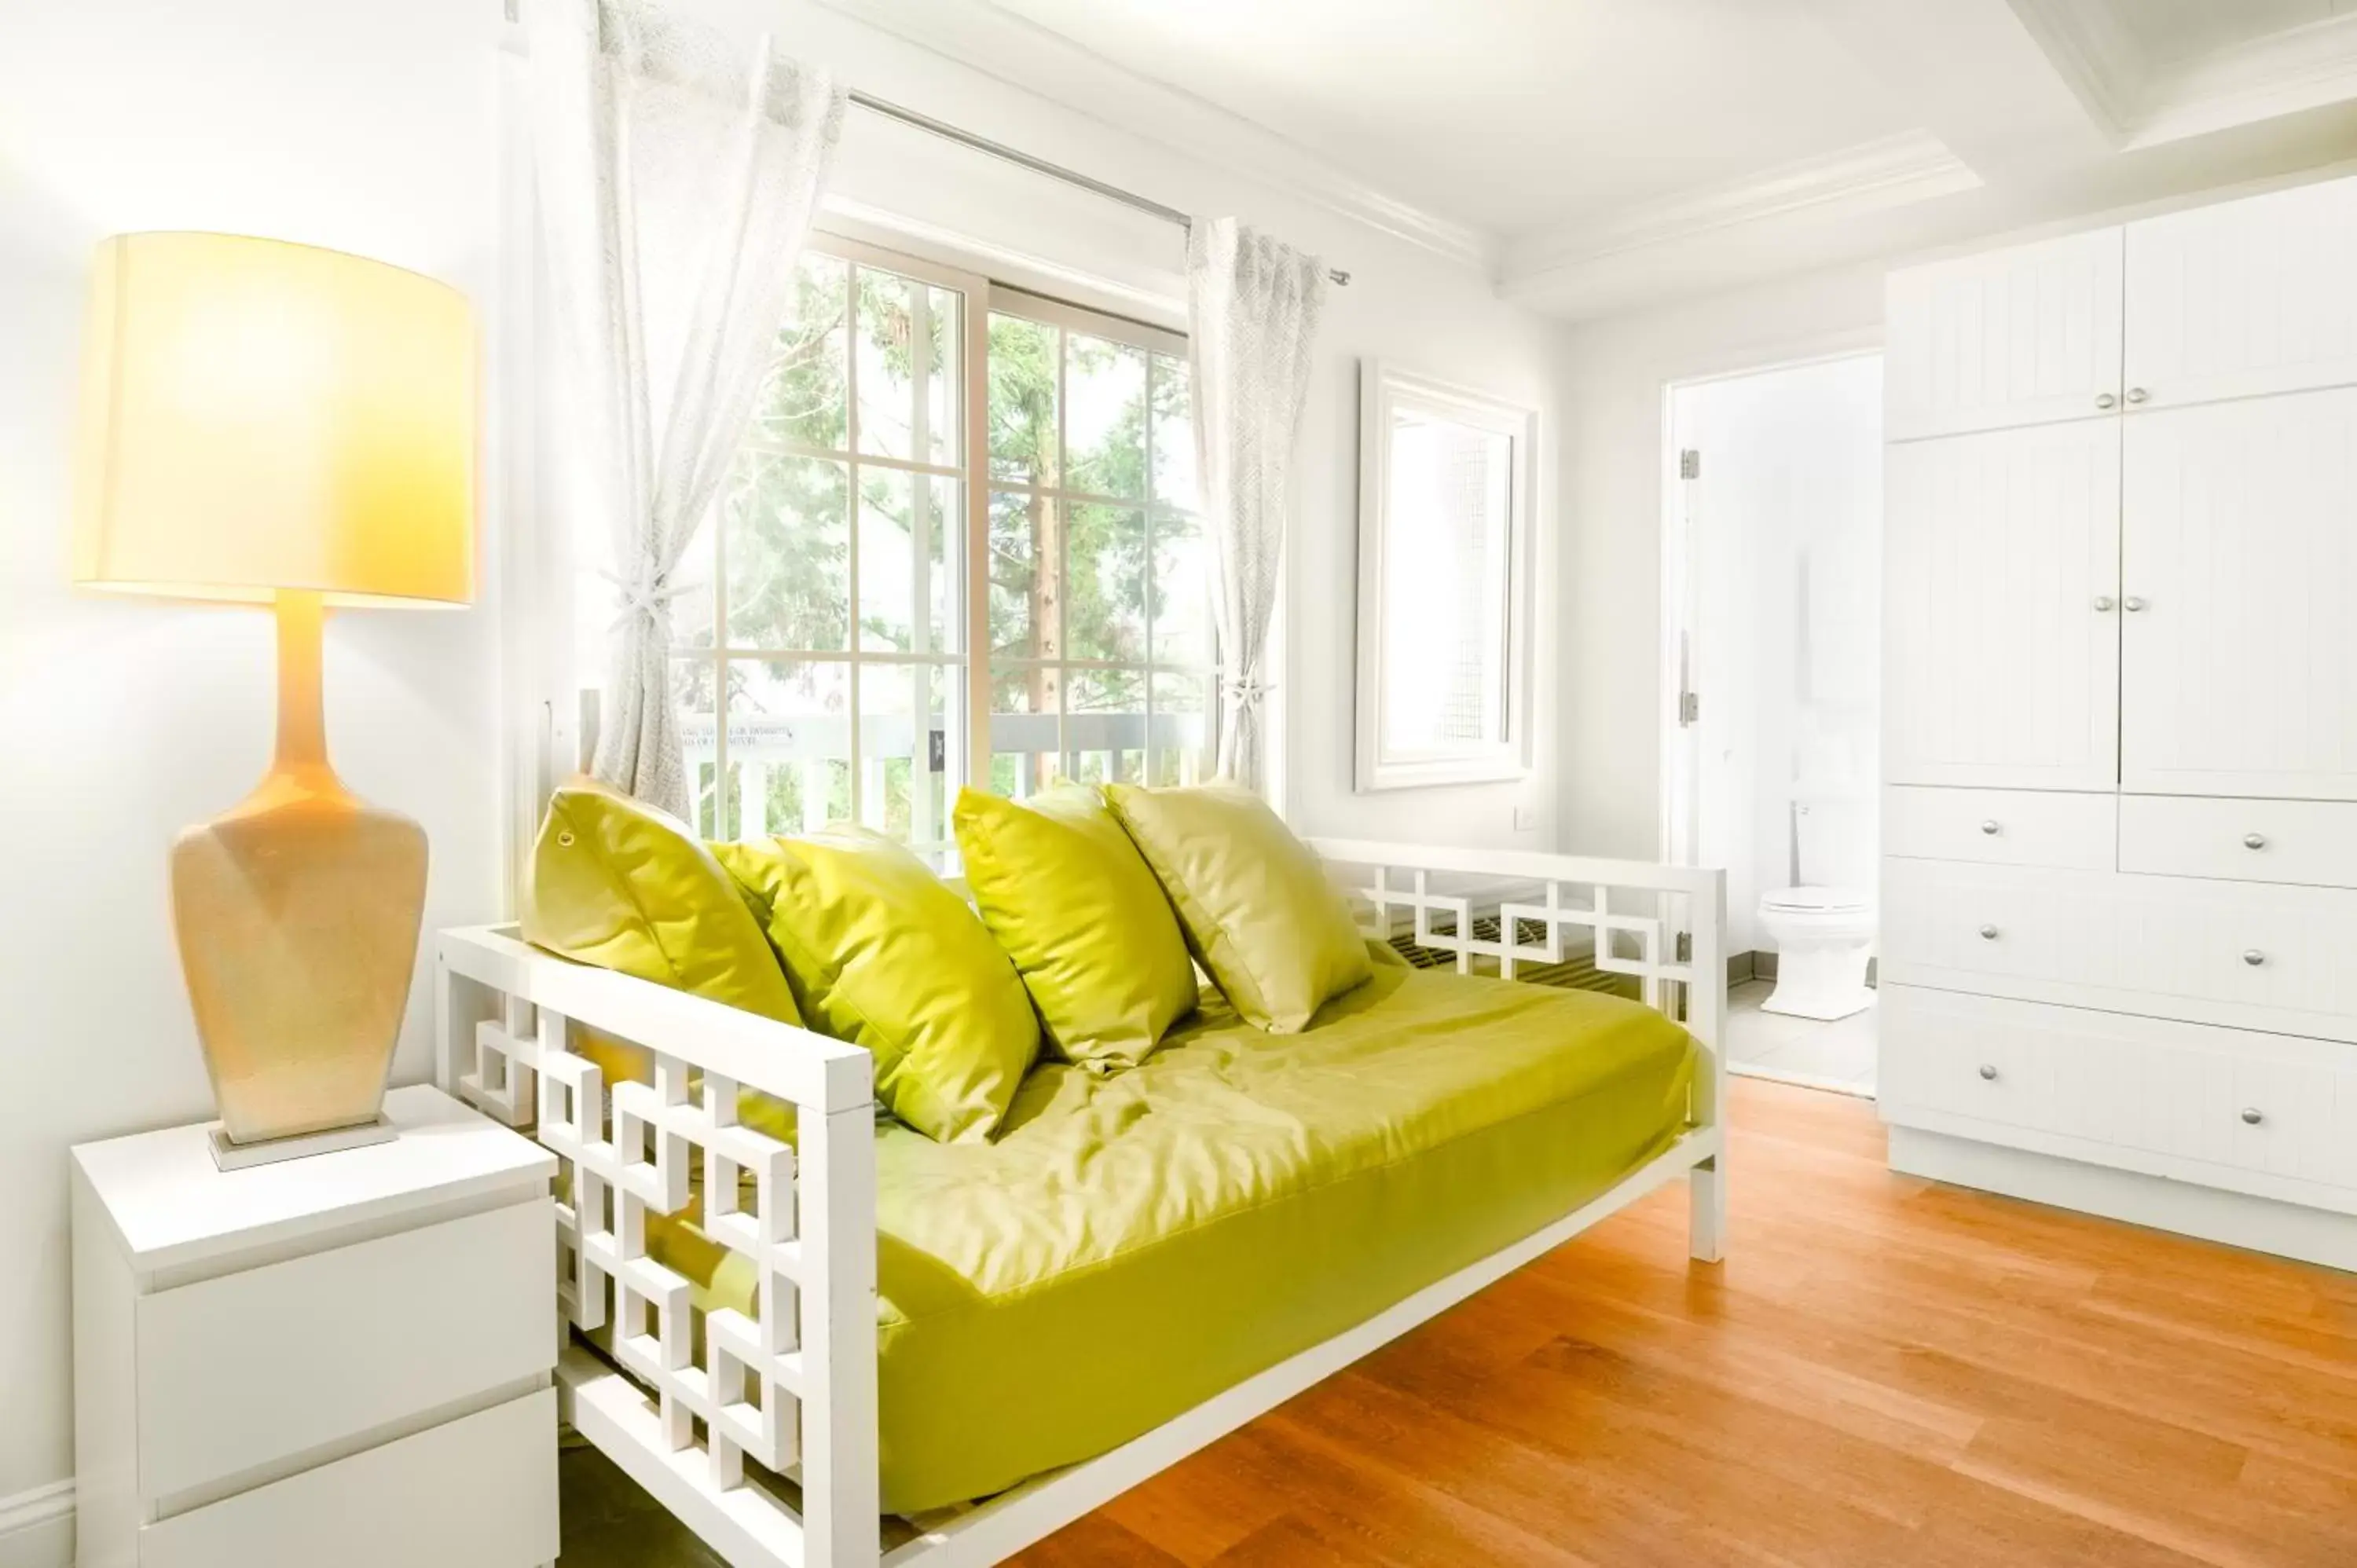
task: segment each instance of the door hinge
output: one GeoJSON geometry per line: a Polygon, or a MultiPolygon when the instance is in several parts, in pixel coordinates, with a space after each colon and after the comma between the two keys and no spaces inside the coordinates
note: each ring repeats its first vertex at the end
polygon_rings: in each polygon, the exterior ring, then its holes
{"type": "Polygon", "coordinates": [[[1679,723],[1683,726],[1691,726],[1698,722],[1699,713],[1699,693],[1686,690],[1680,694],[1678,709],[1679,723]]]}
{"type": "Polygon", "coordinates": [[[1692,961],[1692,933],[1688,931],[1676,932],[1674,946],[1674,961],[1688,962],[1692,961]]]}
{"type": "Polygon", "coordinates": [[[1701,455],[1698,449],[1681,449],[1679,459],[1679,475],[1682,479],[1695,479],[1699,478],[1701,455]]]}

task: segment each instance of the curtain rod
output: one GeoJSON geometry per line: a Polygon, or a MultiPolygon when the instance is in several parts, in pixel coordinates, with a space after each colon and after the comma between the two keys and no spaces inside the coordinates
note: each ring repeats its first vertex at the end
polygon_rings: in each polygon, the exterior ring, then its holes
{"type": "MultiPolygon", "coordinates": [[[[1192,229],[1192,217],[1181,210],[898,104],[853,89],[847,96],[854,105],[978,152],[1017,166],[1187,229],[1192,229]]],[[[1351,274],[1346,271],[1329,268],[1327,274],[1335,285],[1348,286],[1351,274]]]]}
{"type": "MultiPolygon", "coordinates": [[[[1191,231],[1191,216],[1174,208],[870,94],[855,90],[848,93],[849,101],[859,107],[979,152],[1085,190],[1191,231]]],[[[521,0],[503,0],[504,18],[512,25],[519,22],[521,0]]],[[[1346,270],[1329,268],[1328,276],[1336,285],[1348,286],[1352,275],[1346,270]]]]}

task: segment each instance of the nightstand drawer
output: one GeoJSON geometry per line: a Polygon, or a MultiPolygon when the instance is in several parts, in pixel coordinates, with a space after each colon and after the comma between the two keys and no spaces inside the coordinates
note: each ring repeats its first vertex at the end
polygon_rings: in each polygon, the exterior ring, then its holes
{"type": "Polygon", "coordinates": [[[522,1568],[555,1560],[558,1547],[555,1391],[545,1390],[144,1528],[139,1531],[139,1568],[263,1568],[269,1564],[334,1564],[339,1568],[522,1568]]]}
{"type": "Polygon", "coordinates": [[[143,1296],[135,1308],[139,1493],[158,1499],[275,1466],[550,1370],[556,1358],[554,1225],[551,1200],[539,1198],[143,1296]]]}

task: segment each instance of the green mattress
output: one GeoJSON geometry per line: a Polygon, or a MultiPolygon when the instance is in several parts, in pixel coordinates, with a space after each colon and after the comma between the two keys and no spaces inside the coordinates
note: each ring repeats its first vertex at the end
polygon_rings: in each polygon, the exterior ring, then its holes
{"type": "MultiPolygon", "coordinates": [[[[1108,1078],[1050,1063],[1031,1074],[995,1142],[944,1145],[888,1122],[878,1133],[880,1440],[884,1507],[905,1515],[985,1496],[1128,1440],[1558,1218],[1663,1149],[1686,1127],[1693,1049],[1684,1030],[1654,1012],[1612,996],[1404,968],[1393,961],[1297,1036],[1269,1036],[1243,1024],[1207,989],[1205,1008],[1139,1069],[1108,1078]]],[[[666,1229],[649,1237],[656,1256],[700,1281],[706,1302],[752,1311],[751,1274],[690,1233],[666,1229]]]]}

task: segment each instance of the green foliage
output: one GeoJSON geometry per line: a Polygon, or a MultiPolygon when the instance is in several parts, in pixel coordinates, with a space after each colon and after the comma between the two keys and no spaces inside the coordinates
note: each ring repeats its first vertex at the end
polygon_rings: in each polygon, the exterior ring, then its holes
{"type": "MultiPolygon", "coordinates": [[[[937,416],[953,425],[961,338],[953,294],[813,252],[805,257],[778,357],[757,401],[754,443],[740,455],[724,495],[718,538],[726,585],[726,643],[776,652],[913,651],[914,616],[929,626],[928,648],[962,652],[930,603],[908,604],[913,585],[885,582],[876,562],[913,560],[918,496],[930,506],[933,598],[948,604],[945,544],[963,526],[954,486],[881,467],[861,466],[856,493],[851,477],[853,359],[856,358],[862,453],[942,462],[963,433],[942,429],[912,452],[911,391],[921,343],[936,385],[952,389],[937,416]],[[851,604],[852,557],[857,538],[866,540],[861,607],[851,604]],[[878,545],[897,530],[906,548],[878,545]]],[[[988,645],[996,659],[1148,661],[1151,597],[1200,588],[1155,582],[1157,569],[1193,571],[1189,522],[1150,549],[1145,506],[1191,465],[1185,361],[1120,344],[1008,315],[988,319],[985,471],[991,485],[987,555],[988,645]],[[1075,400],[1066,417],[1069,451],[1059,451],[1059,396],[1075,400]],[[1064,503],[1047,489],[1107,498],[1064,503]]],[[[989,673],[998,711],[1142,711],[1148,681],[1144,670],[1074,671],[994,666],[989,673]]],[[[780,706],[802,714],[840,711],[846,688],[818,662],[779,660],[753,669],[730,660],[726,710],[739,718],[780,706]]],[[[780,830],[850,811],[851,765],[844,758],[819,769],[780,767],[770,771],[765,821],[780,830]],[[823,789],[827,798],[805,812],[804,789],[823,789]]],[[[884,759],[881,826],[906,834],[914,820],[912,787],[932,791],[934,822],[942,821],[945,779],[898,757],[884,759]]],[[[699,818],[713,829],[740,827],[737,784],[706,766],[699,781],[699,818]]],[[[1012,789],[1014,758],[994,758],[992,786],[1012,789]]],[[[1145,758],[1125,758],[1125,775],[1140,777],[1145,758]]],[[[708,668],[699,712],[713,709],[708,668]]]]}

